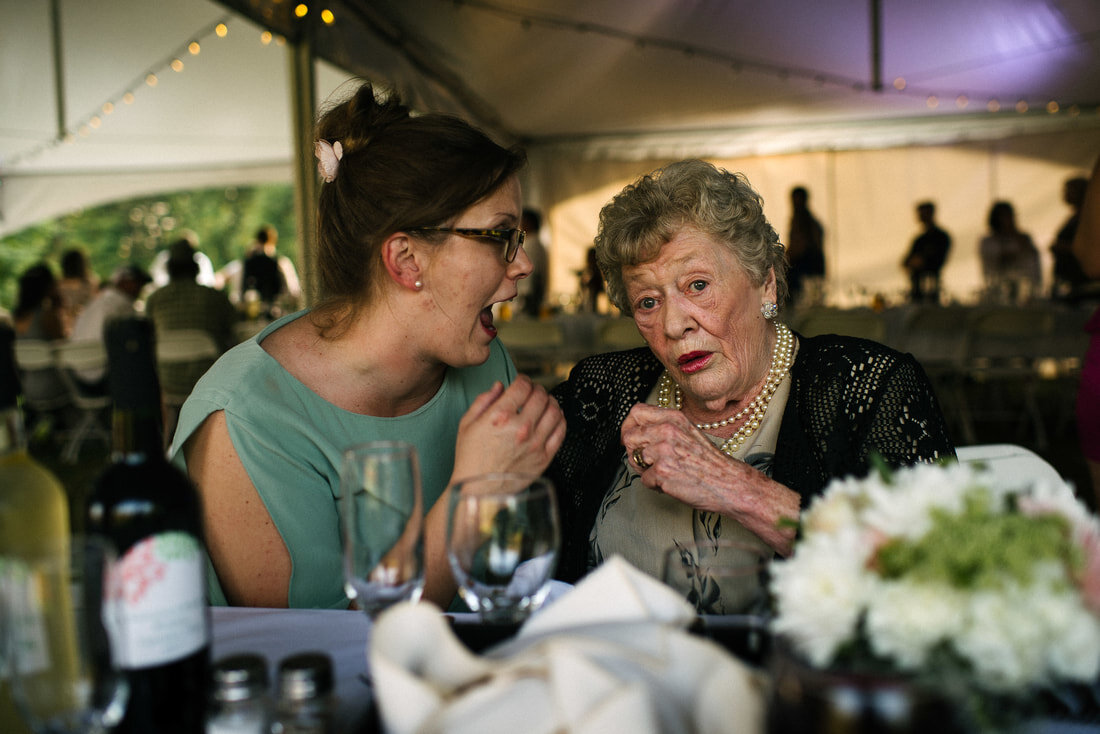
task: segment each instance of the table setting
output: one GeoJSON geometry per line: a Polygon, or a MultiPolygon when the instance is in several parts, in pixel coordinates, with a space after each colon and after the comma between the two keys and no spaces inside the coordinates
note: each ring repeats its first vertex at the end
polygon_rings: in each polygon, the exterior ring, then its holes
{"type": "MultiPolygon", "coordinates": [[[[1100,726],[1100,521],[1056,478],[1014,481],[977,464],[921,465],[835,480],[802,511],[799,540],[789,559],[772,558],[754,547],[710,540],[701,547],[668,548],[661,578],[644,573],[619,556],[609,557],[574,586],[551,579],[560,537],[552,487],[542,478],[518,475],[481,476],[453,488],[448,509],[447,554],[464,602],[445,610],[421,599],[423,514],[415,454],[399,443],[349,448],[342,487],[347,610],[211,607],[213,671],[235,656],[252,656],[273,682],[290,662],[306,656],[331,670],[332,734],[470,732],[796,732],[906,733],[919,731],[1078,734],[1100,726]],[[381,514],[388,532],[368,532],[381,514]]],[[[25,719],[42,733],[108,731],[127,703],[112,660],[111,553],[74,543],[73,567],[98,584],[67,587],[81,595],[63,624],[99,645],[73,669],[77,700],[64,693],[60,713],[34,671],[65,670],[48,656],[72,651],[34,646],[34,621],[51,619],[22,565],[0,564],[0,660],[25,719]]]]}

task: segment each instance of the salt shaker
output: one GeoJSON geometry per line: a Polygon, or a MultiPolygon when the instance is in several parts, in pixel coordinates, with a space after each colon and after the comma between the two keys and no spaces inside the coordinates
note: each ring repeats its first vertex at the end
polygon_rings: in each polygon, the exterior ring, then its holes
{"type": "Polygon", "coordinates": [[[273,708],[268,690],[269,682],[266,659],[258,655],[245,653],[225,657],[217,662],[212,668],[212,679],[211,704],[206,727],[206,734],[270,734],[273,708]]]}
{"type": "Polygon", "coordinates": [[[281,660],[278,675],[278,700],[276,710],[276,722],[271,730],[276,734],[330,734],[334,731],[333,722],[333,673],[331,660],[328,655],[318,652],[305,652],[281,660]]]}

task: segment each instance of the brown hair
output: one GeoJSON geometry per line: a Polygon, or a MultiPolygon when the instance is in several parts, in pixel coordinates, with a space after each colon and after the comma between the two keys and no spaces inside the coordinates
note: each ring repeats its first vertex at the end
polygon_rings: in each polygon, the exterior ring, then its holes
{"type": "Polygon", "coordinates": [[[445,226],[464,211],[499,188],[527,162],[522,149],[501,147],[483,132],[457,117],[440,114],[413,115],[395,93],[377,97],[371,84],[365,83],[344,101],[323,113],[317,123],[316,138],[342,145],[342,157],[334,180],[321,185],[316,259],[321,297],[313,312],[315,321],[326,336],[340,333],[361,307],[376,295],[382,272],[380,246],[393,232],[420,227],[445,226]]]}
{"type": "Polygon", "coordinates": [[[755,285],[763,285],[770,269],[774,269],[778,300],[782,304],[787,296],[787,261],[776,232],[763,213],[763,200],[742,174],[731,173],[702,160],[685,160],[667,166],[642,177],[616,195],[600,212],[595,247],[598,264],[606,282],[608,298],[627,315],[632,315],[622,278],[622,268],[656,259],[661,248],[683,228],[690,227],[714,238],[731,251],[755,285]]]}

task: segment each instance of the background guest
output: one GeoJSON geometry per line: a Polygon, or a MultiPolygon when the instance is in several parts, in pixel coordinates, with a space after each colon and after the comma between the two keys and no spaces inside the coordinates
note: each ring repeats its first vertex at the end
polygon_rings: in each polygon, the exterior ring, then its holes
{"type": "Polygon", "coordinates": [[[1025,301],[1038,294],[1041,280],[1039,254],[1029,234],[1018,230],[1014,207],[1008,201],[997,201],[991,207],[988,218],[989,233],[980,241],[979,249],[987,294],[995,300],[1014,302],[1025,301]]]}
{"type": "MultiPolygon", "coordinates": [[[[103,341],[107,322],[117,318],[133,317],[138,314],[136,303],[144,287],[151,282],[151,277],[137,265],[127,264],[117,267],[110,280],[83,309],[76,321],[71,336],[72,341],[93,340],[103,341]]],[[[89,390],[96,392],[106,392],[105,368],[89,368],[78,371],[77,376],[89,390]]]]}
{"type": "MultiPolygon", "coordinates": [[[[571,582],[612,554],[620,554],[637,567],[660,578],[663,552],[698,540],[738,540],[770,555],[790,553],[800,510],[835,477],[867,473],[874,455],[893,466],[954,456],[934,392],[919,364],[912,357],[868,340],[831,335],[803,338],[775,319],[786,291],[784,250],[763,212],[763,202],[745,178],[696,159],[669,165],[629,185],[602,209],[595,246],[610,300],[634,320],[648,346],[584,359],[553,392],[567,418],[568,434],[548,473],[559,490],[564,544],[556,573],[571,582]]],[[[725,586],[709,600],[711,613],[729,613],[722,600],[739,597],[740,589],[725,586]]]]}
{"type": "Polygon", "coordinates": [[[84,251],[78,248],[72,248],[63,253],[60,262],[62,276],[58,283],[58,289],[60,294],[66,333],[71,333],[76,320],[84,306],[95,296],[100,286],[99,279],[91,269],[84,251]]]}
{"type": "MultiPolygon", "coordinates": [[[[146,300],[145,313],[152,321],[158,335],[171,330],[194,329],[208,332],[221,354],[236,343],[234,327],[238,319],[237,311],[223,292],[200,284],[196,280],[199,270],[196,251],[188,239],[179,239],[170,246],[166,267],[170,283],[150,294],[146,300]]],[[[158,371],[162,390],[168,394],[183,395],[189,394],[200,377],[209,369],[214,360],[204,359],[160,365],[158,371]]],[[[165,405],[166,428],[173,429],[175,424],[174,410],[165,405]]]]}
{"type": "MultiPolygon", "coordinates": [[[[320,302],[310,310],[285,316],[225,354],[199,382],[181,412],[171,454],[186,469],[202,495],[207,545],[215,574],[209,576],[212,602],[274,607],[346,607],[340,538],[339,469],[345,446],[374,439],[405,440],[418,447],[425,506],[426,599],[448,606],[456,589],[445,554],[446,488],[455,480],[493,471],[542,472],[561,442],[565,426],[556,403],[528,378],[519,377],[495,334],[492,306],[511,299],[532,267],[522,246],[519,170],[526,159],[520,150],[505,149],[457,117],[429,114],[413,116],[396,95],[378,99],[369,83],[321,116],[315,147],[322,176],[317,250],[320,302]]],[[[386,537],[382,527],[371,537],[386,537]]]]}
{"type": "Polygon", "coordinates": [[[535,209],[525,208],[523,212],[521,227],[526,233],[524,244],[524,248],[532,264],[532,274],[519,282],[522,313],[530,317],[536,318],[540,316],[547,297],[549,274],[549,262],[547,252],[541,238],[542,217],[535,209]]]}
{"type": "MultiPolygon", "coordinates": [[[[1082,367],[1076,403],[1076,418],[1080,444],[1089,469],[1094,497],[1093,508],[1100,508],[1100,309],[1096,309],[1084,328],[1089,334],[1089,343],[1082,367]]],[[[1093,169],[1083,200],[1073,242],[1072,249],[1084,272],[1089,278],[1100,278],[1100,158],[1098,158],[1093,169]]]]}
{"type": "MultiPolygon", "coordinates": [[[[11,315],[16,339],[51,341],[64,339],[63,321],[56,277],[48,263],[38,263],[27,268],[21,275],[18,282],[17,300],[11,315]]],[[[60,402],[68,392],[57,369],[44,369],[23,373],[21,377],[23,392],[28,399],[38,404],[48,404],[60,402]]]]}
{"type": "Polygon", "coordinates": [[[1074,301],[1081,297],[1092,279],[1084,272],[1073,250],[1073,244],[1089,179],[1082,177],[1075,177],[1066,181],[1063,187],[1063,201],[1071,208],[1071,213],[1058,231],[1054,241],[1050,248],[1053,258],[1051,294],[1053,298],[1074,301]]]}
{"type": "Polygon", "coordinates": [[[824,229],[808,207],[809,192],[804,186],[795,186],[790,193],[792,209],[787,247],[787,257],[789,265],[788,277],[790,300],[795,305],[800,300],[808,284],[812,288],[811,299],[816,300],[823,295],[820,291],[826,271],[826,265],[824,249],[824,229]]]}
{"type": "Polygon", "coordinates": [[[918,220],[923,228],[923,232],[914,239],[908,252],[903,261],[903,267],[910,278],[910,300],[915,303],[925,301],[936,303],[939,301],[940,285],[940,275],[951,246],[951,237],[935,223],[935,204],[930,201],[919,203],[916,209],[918,220]]]}

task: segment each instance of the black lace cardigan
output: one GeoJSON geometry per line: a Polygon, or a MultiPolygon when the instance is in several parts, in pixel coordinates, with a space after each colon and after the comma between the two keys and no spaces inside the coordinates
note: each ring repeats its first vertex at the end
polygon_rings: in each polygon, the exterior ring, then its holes
{"type": "MultiPolygon", "coordinates": [[[[955,456],[932,386],[915,358],[868,340],[829,335],[809,338],[799,336],[799,349],[791,371],[792,386],[780,429],[772,469],[772,478],[802,495],[802,508],[835,477],[867,474],[870,453],[877,452],[888,465],[898,466],[955,456]]],[[[586,573],[589,534],[599,507],[623,456],[619,428],[633,405],[647,398],[663,368],[647,346],[637,349],[593,356],[576,364],[568,380],[552,390],[567,419],[567,437],[547,472],[557,488],[562,524],[562,551],[555,576],[572,583],[586,573]]]]}

